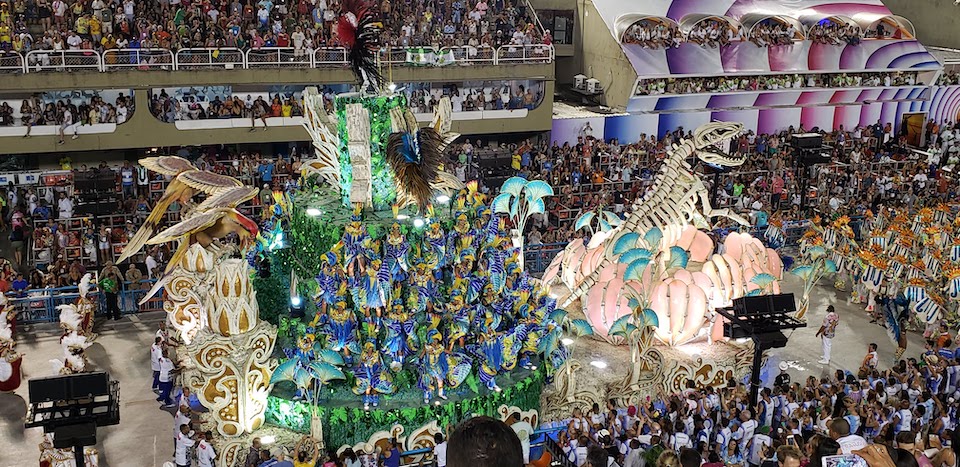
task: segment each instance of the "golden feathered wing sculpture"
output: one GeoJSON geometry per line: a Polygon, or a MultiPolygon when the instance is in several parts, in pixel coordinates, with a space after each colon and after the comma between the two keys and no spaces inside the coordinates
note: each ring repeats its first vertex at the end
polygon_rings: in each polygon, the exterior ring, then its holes
{"type": "Polygon", "coordinates": [[[339,137],[334,131],[324,105],[322,94],[314,87],[307,87],[303,93],[305,119],[303,125],[312,139],[315,150],[315,158],[303,161],[301,168],[301,176],[306,178],[312,175],[319,175],[323,180],[336,189],[340,189],[339,137]]]}
{"type": "Polygon", "coordinates": [[[452,107],[448,97],[443,97],[436,106],[434,118],[430,126],[421,129],[409,108],[395,108],[390,111],[393,132],[389,138],[387,146],[387,160],[393,170],[397,189],[397,205],[402,207],[412,204],[416,204],[421,212],[425,212],[430,204],[435,193],[440,192],[450,196],[464,186],[456,177],[442,169],[443,154],[448,145],[460,135],[450,131],[452,118],[452,107]]]}
{"type": "MultiPolygon", "coordinates": [[[[139,163],[149,170],[166,175],[175,177],[170,183],[162,196],[136,234],[130,239],[117,262],[117,264],[133,256],[142,248],[158,229],[161,220],[169,207],[174,201],[178,201],[181,205],[188,206],[192,198],[197,194],[202,192],[209,196],[214,195],[223,190],[243,186],[239,181],[231,177],[197,169],[193,164],[182,158],[175,156],[159,156],[141,159],[139,163]]],[[[183,215],[187,215],[186,209],[183,215]]]]}

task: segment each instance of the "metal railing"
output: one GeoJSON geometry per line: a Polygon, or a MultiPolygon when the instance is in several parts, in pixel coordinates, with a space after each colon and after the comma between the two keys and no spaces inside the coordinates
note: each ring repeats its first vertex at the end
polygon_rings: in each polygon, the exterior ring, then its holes
{"type": "Polygon", "coordinates": [[[35,50],[27,53],[26,57],[27,65],[27,72],[57,71],[86,70],[104,71],[103,66],[103,56],[98,52],[91,50],[35,50]]]}
{"type": "Polygon", "coordinates": [[[347,49],[336,47],[325,47],[316,49],[313,52],[313,62],[315,68],[334,67],[343,67],[348,64],[347,55],[347,49]]]}
{"type": "Polygon", "coordinates": [[[107,71],[128,68],[136,68],[142,70],[173,70],[175,66],[174,56],[171,50],[165,49],[150,48],[148,49],[110,49],[103,52],[102,60],[104,70],[107,71]]]}
{"type": "Polygon", "coordinates": [[[242,50],[235,48],[221,48],[217,49],[209,48],[189,48],[178,50],[175,56],[175,69],[180,70],[207,69],[213,68],[220,69],[227,69],[246,68],[245,54],[242,50]]]}
{"type": "MultiPolygon", "coordinates": [[[[59,320],[59,312],[56,307],[60,305],[75,303],[79,296],[79,292],[77,286],[37,289],[24,290],[22,297],[15,292],[6,293],[10,305],[17,315],[17,323],[22,324],[29,324],[55,322],[59,320]]],[[[140,283],[140,288],[131,288],[132,282],[123,282],[123,288],[118,294],[118,301],[123,314],[133,314],[141,312],[158,311],[163,311],[163,300],[159,294],[142,305],[137,304],[150,289],[155,281],[145,280],[140,283]]],[[[87,296],[99,305],[95,311],[95,316],[102,316],[106,315],[105,295],[93,288],[87,296]]]]}
{"type": "Polygon", "coordinates": [[[496,63],[549,63],[553,61],[555,57],[555,48],[551,45],[536,44],[534,45],[505,45],[500,47],[497,51],[496,63]]]}
{"type": "Polygon", "coordinates": [[[313,68],[312,55],[304,51],[289,47],[284,48],[278,47],[273,48],[268,48],[250,49],[246,51],[246,62],[247,68],[313,68]]]}
{"type": "Polygon", "coordinates": [[[391,48],[384,48],[378,51],[378,61],[383,64],[402,64],[407,62],[407,54],[409,50],[416,50],[421,49],[428,50],[432,50],[432,48],[426,47],[420,48],[416,47],[408,48],[395,47],[391,48]]]}
{"type": "Polygon", "coordinates": [[[24,56],[18,52],[2,52],[0,55],[0,73],[26,73],[24,56]]]}
{"type": "MultiPolygon", "coordinates": [[[[17,52],[0,52],[0,73],[34,73],[48,71],[94,70],[102,72],[126,69],[164,70],[283,68],[332,68],[349,66],[348,52],[345,48],[331,47],[308,50],[288,47],[250,49],[245,51],[235,48],[194,48],[174,50],[157,48],[143,49],[112,49],[101,52],[90,50],[33,50],[24,55],[17,52]]],[[[508,45],[495,49],[489,46],[473,47],[468,46],[437,49],[429,48],[389,48],[380,50],[377,56],[379,63],[385,65],[425,65],[421,63],[408,63],[408,51],[419,50],[432,51],[439,56],[452,53],[456,64],[489,64],[548,63],[554,60],[555,52],[552,45],[508,45]]]]}
{"type": "Polygon", "coordinates": [[[443,49],[452,51],[455,59],[455,63],[466,64],[491,64],[495,62],[497,53],[494,48],[488,46],[472,47],[467,45],[462,47],[451,47],[443,49]]]}

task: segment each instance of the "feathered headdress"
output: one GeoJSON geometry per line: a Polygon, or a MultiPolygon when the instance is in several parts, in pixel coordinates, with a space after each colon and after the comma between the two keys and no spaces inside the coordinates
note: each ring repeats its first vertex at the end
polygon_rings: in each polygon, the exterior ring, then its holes
{"type": "Polygon", "coordinates": [[[66,330],[75,330],[80,328],[83,318],[79,313],[75,305],[71,304],[64,304],[56,307],[60,314],[60,326],[66,330]]]}
{"type": "Polygon", "coordinates": [[[387,148],[387,159],[393,171],[398,190],[398,204],[417,204],[421,212],[426,211],[430,205],[434,190],[434,184],[448,186],[458,190],[462,188],[462,184],[457,180],[455,184],[451,182],[441,168],[443,152],[450,143],[460,135],[449,131],[452,118],[452,109],[449,98],[443,97],[437,105],[435,111],[435,117],[431,125],[421,129],[410,109],[393,108],[390,112],[393,133],[389,137],[387,148]]]}
{"type": "Polygon", "coordinates": [[[90,285],[92,277],[91,273],[86,273],[81,279],[78,286],[79,290],[79,294],[81,299],[85,299],[90,289],[90,285]]]}
{"type": "Polygon", "coordinates": [[[342,7],[342,13],[337,24],[337,35],[341,44],[347,49],[350,63],[354,73],[362,83],[368,83],[379,89],[382,81],[382,77],[376,63],[376,53],[379,48],[382,29],[382,25],[376,17],[377,10],[372,2],[364,0],[344,0],[342,7]]]}

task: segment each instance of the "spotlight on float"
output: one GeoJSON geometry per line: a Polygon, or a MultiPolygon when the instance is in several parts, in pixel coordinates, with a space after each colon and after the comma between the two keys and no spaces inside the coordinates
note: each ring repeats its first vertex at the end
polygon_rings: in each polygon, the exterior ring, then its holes
{"type": "Polygon", "coordinates": [[[449,202],[451,198],[447,195],[446,194],[442,194],[436,197],[436,201],[441,204],[445,204],[449,202]]]}
{"type": "Polygon", "coordinates": [[[301,297],[298,295],[291,297],[290,304],[290,316],[293,318],[304,318],[305,314],[304,304],[301,297]]]}
{"type": "Polygon", "coordinates": [[[389,83],[388,87],[388,91],[391,93],[395,92],[397,88],[397,85],[394,83],[389,83]]]}
{"type": "Polygon", "coordinates": [[[421,218],[416,218],[415,220],[414,218],[413,224],[415,228],[421,228],[425,225],[425,221],[421,218]]]}
{"type": "Polygon", "coordinates": [[[321,215],[321,211],[319,209],[315,208],[309,208],[306,210],[306,214],[313,217],[317,217],[321,215]]]}
{"type": "Polygon", "coordinates": [[[267,435],[260,437],[261,444],[272,444],[276,442],[276,440],[275,436],[271,435],[267,435]]]}
{"type": "Polygon", "coordinates": [[[398,214],[396,217],[397,220],[405,220],[409,219],[409,215],[405,214],[398,214]]]}
{"type": "Polygon", "coordinates": [[[606,369],[608,365],[607,364],[606,362],[598,360],[590,361],[590,365],[595,367],[599,369],[606,369]]]}
{"type": "Polygon", "coordinates": [[[574,340],[569,338],[562,338],[561,341],[563,345],[568,346],[572,345],[574,342],[574,340]]]}
{"type": "Polygon", "coordinates": [[[303,301],[298,291],[298,278],[292,270],[291,272],[290,287],[289,291],[290,301],[290,314],[291,318],[303,318],[305,315],[305,309],[303,301]]]}

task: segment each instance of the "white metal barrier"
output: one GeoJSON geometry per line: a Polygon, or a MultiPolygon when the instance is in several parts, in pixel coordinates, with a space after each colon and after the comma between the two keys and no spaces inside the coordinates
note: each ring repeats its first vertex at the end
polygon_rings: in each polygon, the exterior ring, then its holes
{"type": "Polygon", "coordinates": [[[103,59],[102,55],[92,50],[35,50],[28,52],[26,58],[28,72],[76,70],[92,70],[103,71],[103,59]]]}
{"type": "Polygon", "coordinates": [[[394,47],[390,48],[383,48],[378,51],[378,61],[383,64],[401,64],[407,62],[407,54],[408,50],[414,50],[418,48],[407,48],[394,47]]]}
{"type": "Polygon", "coordinates": [[[340,47],[325,48],[319,48],[313,51],[314,61],[314,67],[339,67],[346,66],[348,63],[347,49],[340,47]]]}
{"type": "Polygon", "coordinates": [[[549,63],[553,61],[555,57],[555,50],[552,45],[538,44],[530,45],[505,45],[497,49],[497,56],[496,63],[506,62],[521,63],[549,63]]]}
{"type": "Polygon", "coordinates": [[[220,69],[241,69],[246,68],[245,55],[242,50],[235,48],[189,48],[178,50],[175,57],[175,69],[180,70],[205,69],[213,68],[220,69]]]}
{"type": "Polygon", "coordinates": [[[114,49],[104,50],[102,59],[104,71],[134,68],[142,70],[171,70],[175,69],[174,56],[171,50],[158,48],[151,48],[147,49],[114,49]]]}
{"type": "Polygon", "coordinates": [[[8,51],[10,52],[0,52],[0,73],[25,73],[25,61],[23,55],[17,52],[8,51]]]}
{"type": "Polygon", "coordinates": [[[492,47],[486,46],[475,47],[467,46],[461,47],[448,47],[441,50],[441,53],[448,50],[452,51],[456,63],[467,64],[493,64],[496,60],[496,51],[492,47]]]}
{"type": "MultiPolygon", "coordinates": [[[[243,50],[235,48],[197,48],[181,49],[175,52],[168,49],[111,49],[100,53],[90,50],[33,50],[24,56],[15,52],[0,53],[0,73],[21,72],[32,73],[45,71],[82,70],[106,71],[128,68],[163,70],[277,68],[323,68],[342,67],[348,65],[348,50],[339,47],[321,48],[313,50],[288,48],[266,48],[243,50]]],[[[468,46],[443,48],[438,51],[432,48],[407,48],[397,47],[381,49],[376,56],[381,64],[407,64],[408,51],[434,51],[437,55],[452,53],[455,63],[467,64],[530,63],[548,63],[554,60],[555,52],[552,45],[506,45],[496,49],[487,46],[475,47],[468,46]]]]}
{"type": "Polygon", "coordinates": [[[246,52],[246,58],[247,68],[313,68],[312,55],[301,49],[300,50],[290,47],[284,48],[277,47],[273,48],[267,48],[251,49],[246,52]]]}

